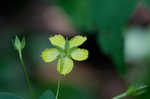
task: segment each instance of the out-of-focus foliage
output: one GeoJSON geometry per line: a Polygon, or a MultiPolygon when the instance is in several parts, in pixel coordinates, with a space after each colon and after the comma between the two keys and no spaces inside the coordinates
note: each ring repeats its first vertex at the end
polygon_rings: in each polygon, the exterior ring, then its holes
{"type": "Polygon", "coordinates": [[[142,0],[142,4],[143,2],[150,10],[150,1],[148,0],[142,0]]]}
{"type": "MultiPolygon", "coordinates": [[[[76,87],[78,86],[74,86],[70,85],[72,86],[63,84],[61,86],[60,92],[58,98],[59,99],[97,99],[99,98],[95,95],[97,94],[92,92],[93,90],[92,89],[88,90],[87,90],[80,88],[76,87]]],[[[56,85],[52,84],[48,84],[46,85],[42,84],[37,88],[41,88],[39,90],[43,92],[43,89],[44,91],[46,87],[46,89],[49,88],[54,92],[56,92],[56,85]]]]}
{"type": "Polygon", "coordinates": [[[55,95],[49,90],[45,91],[40,97],[40,99],[55,99],[55,95]]]}
{"type": "Polygon", "coordinates": [[[124,46],[123,33],[122,35],[121,29],[126,25],[127,21],[131,15],[134,9],[136,4],[137,4],[137,0],[131,0],[133,1],[125,0],[127,1],[118,0],[114,2],[113,0],[94,0],[93,9],[93,13],[95,10],[94,16],[95,22],[97,26],[100,33],[99,33],[97,37],[98,42],[100,45],[102,49],[106,54],[111,56],[112,58],[112,59],[117,67],[117,68],[122,74],[125,70],[124,57],[124,49],[123,51],[124,46]]]}
{"type": "Polygon", "coordinates": [[[126,24],[128,20],[131,15],[131,14],[134,10],[138,0],[131,0],[133,1],[125,0],[127,1],[118,0],[114,2],[113,0],[94,0],[92,5],[96,7],[93,7],[93,12],[95,12],[94,15],[95,22],[98,26],[98,28],[99,28],[101,32],[120,32],[117,30],[121,30],[126,24]]]}
{"type": "Polygon", "coordinates": [[[0,93],[0,99],[24,99],[20,97],[19,97],[14,94],[10,93],[0,93]]]}
{"type": "Polygon", "coordinates": [[[133,85],[129,86],[129,87],[126,92],[123,93],[113,98],[114,99],[120,99],[124,97],[131,96],[137,96],[142,94],[146,92],[147,88],[147,86],[145,85],[141,85],[139,86],[135,84],[136,85],[133,85]]]}
{"type": "Polygon", "coordinates": [[[62,8],[63,8],[65,12],[69,15],[72,20],[74,26],[79,29],[83,29],[88,30],[86,29],[90,30],[92,27],[91,28],[92,23],[91,16],[91,1],[89,0],[56,0],[57,4],[62,8]]]}
{"type": "Polygon", "coordinates": [[[135,96],[141,95],[142,94],[146,92],[148,87],[147,85],[135,85],[137,84],[129,86],[128,90],[127,91],[128,95],[135,96]]]}

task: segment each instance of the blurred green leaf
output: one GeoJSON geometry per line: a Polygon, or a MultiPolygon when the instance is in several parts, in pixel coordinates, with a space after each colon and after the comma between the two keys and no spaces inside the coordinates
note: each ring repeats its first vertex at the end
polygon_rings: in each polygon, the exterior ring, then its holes
{"type": "Polygon", "coordinates": [[[125,24],[126,26],[127,21],[131,15],[132,12],[134,11],[135,7],[137,4],[139,0],[115,0],[117,1],[111,0],[93,0],[93,10],[94,14],[93,18],[95,19],[95,23],[99,26],[99,28],[102,32],[106,32],[106,31],[108,32],[116,30],[120,30],[125,24]]]}
{"type": "Polygon", "coordinates": [[[114,99],[120,99],[127,96],[135,96],[140,95],[145,93],[148,86],[146,85],[141,85],[139,86],[136,84],[134,85],[129,86],[128,90],[125,92],[113,98],[114,99]]]}
{"type": "Polygon", "coordinates": [[[91,24],[92,22],[91,17],[91,13],[90,0],[56,0],[58,5],[62,8],[64,9],[64,10],[69,16],[72,20],[73,21],[73,25],[79,29],[86,29],[86,30],[91,28],[91,24]]]}
{"type": "Polygon", "coordinates": [[[110,0],[93,0],[92,4],[93,6],[93,17],[98,28],[99,32],[98,37],[97,35],[97,40],[100,46],[104,53],[110,56],[111,56],[113,61],[116,66],[116,67],[120,73],[124,73],[125,72],[124,55],[124,42],[122,32],[122,28],[126,25],[127,21],[131,15],[131,14],[134,10],[136,5],[138,2],[138,0],[116,0],[118,1],[110,0]]]}
{"type": "Polygon", "coordinates": [[[51,90],[48,90],[43,93],[42,94],[40,97],[40,99],[55,99],[55,96],[51,90]]]}
{"type": "Polygon", "coordinates": [[[143,3],[150,9],[150,0],[142,0],[144,1],[140,1],[143,3]]]}
{"type": "Polygon", "coordinates": [[[104,33],[106,32],[102,33],[99,33],[97,37],[97,40],[100,47],[105,54],[111,57],[116,67],[119,72],[120,73],[122,74],[126,72],[126,70],[124,60],[124,40],[122,35],[120,31],[114,31],[116,32],[104,33]]]}
{"type": "Polygon", "coordinates": [[[0,93],[0,99],[23,99],[21,97],[14,95],[16,94],[8,93],[0,93]]]}
{"type": "Polygon", "coordinates": [[[146,92],[148,87],[147,85],[133,85],[129,87],[127,91],[128,94],[131,95],[135,96],[140,95],[146,92]]]}

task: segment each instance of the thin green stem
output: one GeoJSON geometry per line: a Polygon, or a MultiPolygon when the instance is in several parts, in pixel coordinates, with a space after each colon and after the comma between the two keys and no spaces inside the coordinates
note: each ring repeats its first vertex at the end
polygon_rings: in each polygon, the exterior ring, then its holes
{"type": "Polygon", "coordinates": [[[56,99],[58,99],[59,94],[60,90],[61,77],[59,77],[58,82],[56,95],[56,99]]]}
{"type": "Polygon", "coordinates": [[[35,99],[35,95],[33,91],[32,86],[30,82],[28,73],[26,67],[25,67],[22,55],[22,53],[23,52],[19,51],[19,56],[23,70],[24,70],[24,73],[28,87],[32,96],[32,99],[35,99]]]}
{"type": "Polygon", "coordinates": [[[114,99],[120,99],[127,96],[127,93],[125,92],[113,98],[114,99]]]}

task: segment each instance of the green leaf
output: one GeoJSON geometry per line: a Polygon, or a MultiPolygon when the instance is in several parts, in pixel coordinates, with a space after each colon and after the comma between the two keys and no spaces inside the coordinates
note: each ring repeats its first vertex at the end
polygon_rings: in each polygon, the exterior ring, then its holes
{"type": "Polygon", "coordinates": [[[49,48],[45,49],[42,53],[41,56],[43,60],[43,61],[49,63],[47,62],[51,62],[57,59],[58,54],[59,56],[59,52],[56,48],[52,48],[48,49],[49,48]]]}
{"type": "Polygon", "coordinates": [[[138,85],[134,84],[136,85],[132,85],[128,88],[127,93],[129,95],[135,96],[140,95],[146,92],[148,87],[147,85],[138,85]]]}
{"type": "Polygon", "coordinates": [[[16,94],[8,93],[0,93],[0,99],[24,99],[20,97],[15,95],[16,94]]]}
{"type": "Polygon", "coordinates": [[[55,99],[55,96],[51,90],[48,90],[43,93],[42,94],[40,97],[40,99],[55,99]]]}
{"type": "Polygon", "coordinates": [[[58,61],[57,66],[57,70],[61,75],[65,75],[71,72],[73,68],[73,62],[70,58],[66,57],[62,57],[64,58],[59,58],[58,61]]]}

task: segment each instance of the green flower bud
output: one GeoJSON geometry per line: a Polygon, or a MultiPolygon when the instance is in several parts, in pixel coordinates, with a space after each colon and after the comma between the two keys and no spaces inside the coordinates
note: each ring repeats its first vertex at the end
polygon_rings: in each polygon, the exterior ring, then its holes
{"type": "Polygon", "coordinates": [[[17,37],[19,36],[16,36],[15,41],[13,41],[14,48],[18,51],[22,51],[20,50],[24,49],[25,45],[25,38],[21,39],[23,40],[21,42],[19,38],[17,37]]]}

